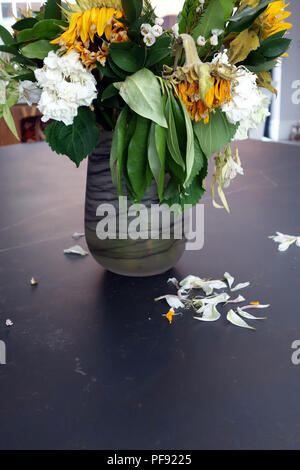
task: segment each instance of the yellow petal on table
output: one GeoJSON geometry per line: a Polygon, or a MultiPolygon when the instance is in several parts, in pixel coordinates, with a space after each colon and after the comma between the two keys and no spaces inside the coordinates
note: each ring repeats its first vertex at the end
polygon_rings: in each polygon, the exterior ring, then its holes
{"type": "Polygon", "coordinates": [[[166,317],[171,325],[171,322],[172,324],[174,313],[174,309],[171,308],[167,314],[166,313],[166,317]]]}

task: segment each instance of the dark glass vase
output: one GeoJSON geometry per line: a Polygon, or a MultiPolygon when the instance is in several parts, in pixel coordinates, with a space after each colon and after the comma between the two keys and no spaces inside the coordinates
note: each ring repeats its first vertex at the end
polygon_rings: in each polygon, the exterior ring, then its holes
{"type": "MultiPolygon", "coordinates": [[[[172,212],[160,206],[155,183],[149,188],[141,202],[134,206],[137,210],[135,217],[130,213],[125,215],[124,203],[120,204],[117,190],[113,184],[110,169],[110,152],[112,141],[112,132],[102,131],[100,141],[98,146],[88,160],[88,167],[86,189],[85,220],[85,232],[87,244],[92,255],[97,262],[108,270],[118,274],[129,276],[149,276],[162,273],[173,267],[181,257],[185,249],[186,240],[184,234],[184,221],[179,222],[172,212]],[[140,230],[141,238],[133,239],[128,236],[129,227],[139,213],[139,207],[142,208],[147,221],[140,230]],[[156,221],[155,228],[151,227],[153,219],[150,213],[154,205],[162,211],[167,210],[171,216],[167,235],[164,224],[156,221]],[[105,239],[99,233],[99,226],[110,218],[111,226],[116,228],[115,238],[110,237],[105,239]],[[181,234],[181,239],[177,238],[180,230],[181,234]]],[[[188,214],[185,214],[185,226],[188,226],[188,214]]],[[[128,207],[133,205],[128,198],[128,207]]]]}

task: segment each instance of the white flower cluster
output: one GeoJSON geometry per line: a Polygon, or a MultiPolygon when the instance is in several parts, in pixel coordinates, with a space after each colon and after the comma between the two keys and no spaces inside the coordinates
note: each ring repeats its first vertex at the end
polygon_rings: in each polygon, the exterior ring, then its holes
{"type": "Polygon", "coordinates": [[[61,57],[51,50],[48,55],[44,60],[44,66],[40,69],[34,70],[38,85],[43,90],[38,104],[38,108],[43,115],[42,120],[45,122],[52,119],[64,122],[65,125],[71,125],[78,112],[78,107],[83,106],[90,106],[92,102],[97,96],[96,81],[93,75],[80,63],[79,54],[73,50],[61,57]]]}
{"type": "Polygon", "coordinates": [[[162,26],[164,22],[164,18],[156,18],[155,20],[155,24],[156,25],[152,26],[149,24],[142,24],[141,27],[141,33],[144,37],[144,43],[149,47],[150,47],[154,44],[155,44],[157,38],[161,36],[163,34],[163,30],[162,26]]]}
{"type": "Polygon", "coordinates": [[[256,75],[243,68],[238,68],[237,71],[238,77],[232,82],[231,91],[232,100],[222,106],[222,110],[226,115],[230,123],[235,124],[240,121],[240,124],[236,134],[233,140],[244,140],[248,138],[248,133],[249,129],[256,129],[265,119],[270,114],[266,106],[269,104],[269,99],[261,90],[257,85],[256,80],[256,75]]]}
{"type": "Polygon", "coordinates": [[[212,31],[212,35],[210,39],[210,44],[213,46],[217,46],[219,41],[219,36],[225,31],[223,30],[217,29],[213,29],[212,31]]]}
{"type": "Polygon", "coordinates": [[[199,13],[202,11],[204,3],[205,3],[205,0],[199,0],[199,4],[201,4],[196,8],[196,12],[199,13]]]}

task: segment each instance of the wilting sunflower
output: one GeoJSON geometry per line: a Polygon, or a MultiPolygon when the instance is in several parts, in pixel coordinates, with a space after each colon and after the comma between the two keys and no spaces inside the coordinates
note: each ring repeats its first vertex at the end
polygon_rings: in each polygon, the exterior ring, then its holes
{"type": "Polygon", "coordinates": [[[164,77],[171,81],[175,87],[180,98],[185,105],[192,120],[199,121],[203,120],[206,125],[209,122],[210,114],[216,108],[220,107],[225,103],[231,100],[230,89],[230,81],[235,75],[231,68],[221,64],[202,63],[198,55],[195,43],[192,37],[186,34],[179,35],[185,51],[186,59],[186,64],[182,67],[177,67],[174,71],[165,66],[164,77]]]}
{"type": "Polygon", "coordinates": [[[75,49],[79,52],[83,63],[90,69],[96,67],[97,60],[104,66],[109,52],[109,43],[116,43],[129,41],[126,28],[123,23],[118,20],[124,17],[120,0],[100,1],[102,0],[77,0],[77,5],[69,5],[71,11],[64,10],[69,20],[69,27],[57,38],[50,42],[53,44],[59,44],[63,50],[69,51],[75,49]]]}
{"type": "Polygon", "coordinates": [[[269,4],[267,8],[261,16],[262,40],[266,39],[276,33],[290,29],[293,25],[289,23],[283,21],[290,16],[291,12],[283,10],[290,4],[286,4],[284,1],[278,0],[269,4]]]}

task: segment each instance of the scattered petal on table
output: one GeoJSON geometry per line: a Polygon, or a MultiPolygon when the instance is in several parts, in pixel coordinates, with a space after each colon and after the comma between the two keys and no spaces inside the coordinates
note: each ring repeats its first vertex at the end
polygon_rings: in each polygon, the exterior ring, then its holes
{"type": "Polygon", "coordinates": [[[261,304],[259,303],[261,302],[255,301],[250,302],[251,305],[256,305],[256,306],[261,304]]]}
{"type": "Polygon", "coordinates": [[[6,319],[6,322],[5,323],[7,327],[13,326],[14,324],[10,319],[6,319]]]}
{"type": "Polygon", "coordinates": [[[202,279],[199,277],[191,275],[189,275],[179,283],[182,288],[181,291],[185,290],[196,289],[203,289],[206,294],[206,295],[210,295],[213,291],[215,289],[219,289],[226,288],[227,284],[224,282],[220,280],[208,280],[202,279]]]}
{"type": "Polygon", "coordinates": [[[248,305],[241,307],[242,310],[251,309],[255,308],[256,309],[261,309],[270,307],[270,304],[264,304],[266,305],[261,304],[257,305],[252,304],[248,305]]]}
{"type": "Polygon", "coordinates": [[[179,289],[179,284],[178,280],[174,277],[173,278],[169,278],[167,282],[167,283],[171,283],[172,284],[178,289],[179,289]]]}
{"type": "Polygon", "coordinates": [[[287,250],[290,246],[291,245],[296,242],[296,244],[299,248],[300,244],[299,239],[300,237],[283,234],[279,232],[276,232],[277,236],[269,236],[269,238],[274,240],[274,242],[279,243],[278,250],[282,252],[287,251],[287,250]]]}
{"type": "Polygon", "coordinates": [[[234,277],[233,277],[227,272],[225,272],[224,274],[224,278],[227,282],[230,289],[231,288],[234,282],[234,277]]]}
{"type": "Polygon", "coordinates": [[[195,316],[193,317],[196,319],[202,321],[208,321],[206,322],[213,321],[218,321],[221,316],[221,315],[216,308],[216,305],[214,304],[208,304],[202,309],[203,314],[201,317],[195,316]]]}
{"type": "Polygon", "coordinates": [[[203,312],[207,305],[215,305],[215,306],[220,303],[225,303],[230,297],[228,294],[224,293],[208,298],[198,299],[197,298],[196,303],[199,305],[201,305],[201,307],[198,311],[197,309],[197,313],[201,313],[203,312]]]}
{"type": "Polygon", "coordinates": [[[166,296],[162,296],[155,299],[155,301],[157,301],[165,299],[170,307],[177,309],[178,308],[183,308],[185,307],[183,303],[181,301],[178,296],[174,295],[164,295],[166,296]]]}
{"type": "Polygon", "coordinates": [[[83,256],[87,256],[88,254],[81,246],[77,245],[73,246],[68,249],[64,250],[64,254],[71,254],[83,256]]]}
{"type": "Polygon", "coordinates": [[[256,329],[254,328],[249,325],[238,315],[232,310],[230,310],[227,315],[227,320],[236,326],[237,326],[254,330],[256,329]]]}
{"type": "Polygon", "coordinates": [[[244,282],[246,283],[241,283],[237,284],[234,288],[231,289],[232,292],[235,291],[246,288],[247,287],[250,285],[250,282],[244,282]]]}
{"type": "Polygon", "coordinates": [[[239,295],[236,299],[228,300],[226,303],[226,304],[231,303],[240,303],[245,301],[245,298],[241,295],[239,295]]]}
{"type": "Polygon", "coordinates": [[[266,317],[256,317],[251,314],[250,314],[238,307],[237,310],[238,314],[245,318],[249,319],[258,320],[263,320],[268,318],[266,317]]]}
{"type": "Polygon", "coordinates": [[[174,314],[174,310],[172,307],[166,315],[166,319],[167,318],[170,324],[172,323],[174,314]]]}
{"type": "Polygon", "coordinates": [[[31,286],[35,286],[38,285],[38,282],[33,276],[30,281],[31,286]]]}
{"type": "Polygon", "coordinates": [[[79,240],[81,238],[85,237],[85,233],[81,233],[75,232],[72,236],[73,239],[75,240],[79,240]]]}

